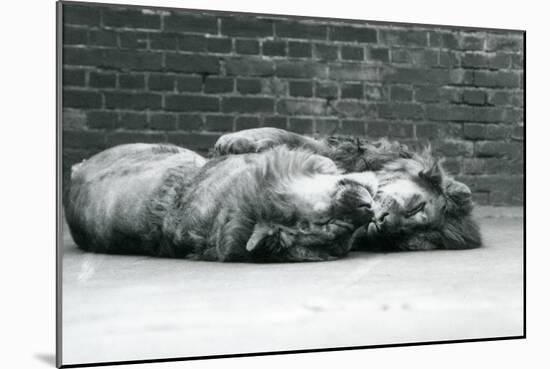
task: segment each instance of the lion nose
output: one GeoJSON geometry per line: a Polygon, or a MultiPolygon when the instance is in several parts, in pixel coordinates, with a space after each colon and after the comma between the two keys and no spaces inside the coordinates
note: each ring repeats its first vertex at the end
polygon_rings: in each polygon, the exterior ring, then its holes
{"type": "Polygon", "coordinates": [[[364,210],[372,210],[372,204],[369,202],[361,202],[358,204],[358,208],[364,210]]]}
{"type": "Polygon", "coordinates": [[[384,223],[386,221],[387,217],[389,214],[388,212],[385,212],[375,215],[375,222],[380,225],[384,223]]]}
{"type": "Polygon", "coordinates": [[[371,221],[375,214],[374,208],[375,208],[374,204],[371,198],[363,197],[357,202],[356,206],[361,218],[362,222],[367,222],[371,221]]]}

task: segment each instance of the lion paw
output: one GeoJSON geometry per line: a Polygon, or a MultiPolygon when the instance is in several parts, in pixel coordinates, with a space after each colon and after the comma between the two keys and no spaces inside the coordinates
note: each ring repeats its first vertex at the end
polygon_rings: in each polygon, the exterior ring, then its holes
{"type": "Polygon", "coordinates": [[[247,137],[240,136],[236,134],[229,134],[231,135],[222,136],[215,146],[215,152],[219,155],[223,155],[240,154],[260,152],[265,150],[275,145],[273,141],[269,139],[254,140],[247,137]]]}
{"type": "Polygon", "coordinates": [[[256,150],[256,143],[253,141],[245,137],[240,137],[225,137],[225,140],[220,140],[215,146],[215,152],[220,155],[241,154],[255,152],[256,150]]]}

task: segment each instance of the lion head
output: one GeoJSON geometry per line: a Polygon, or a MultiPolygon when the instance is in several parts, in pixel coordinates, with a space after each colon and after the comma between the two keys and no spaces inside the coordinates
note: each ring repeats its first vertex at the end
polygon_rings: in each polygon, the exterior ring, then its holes
{"type": "Polygon", "coordinates": [[[389,250],[457,249],[475,248],[481,246],[481,238],[478,226],[471,216],[473,205],[470,189],[464,184],[455,180],[445,173],[441,163],[435,160],[429,146],[421,152],[410,151],[406,146],[382,140],[373,144],[358,140],[332,140],[334,149],[331,156],[342,169],[352,172],[374,172],[378,180],[378,188],[374,198],[376,206],[374,219],[364,230],[362,237],[358,237],[360,248],[389,250]]]}
{"type": "Polygon", "coordinates": [[[252,260],[268,262],[279,261],[312,261],[336,259],[345,255],[352,246],[350,240],[354,231],[371,220],[374,215],[374,206],[372,198],[372,188],[342,173],[330,159],[301,150],[290,150],[282,146],[257,154],[248,154],[246,157],[254,174],[252,182],[257,189],[243,194],[240,204],[242,213],[248,219],[255,220],[253,230],[246,244],[246,250],[250,253],[252,260]]]}

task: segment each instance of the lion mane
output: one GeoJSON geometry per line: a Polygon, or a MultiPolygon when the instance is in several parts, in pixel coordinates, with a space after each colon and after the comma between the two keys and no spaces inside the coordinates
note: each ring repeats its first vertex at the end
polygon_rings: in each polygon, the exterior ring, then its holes
{"type": "Polygon", "coordinates": [[[397,249],[410,250],[435,248],[452,249],[465,249],[481,247],[482,241],[479,227],[472,217],[473,204],[470,189],[464,184],[455,180],[445,172],[441,161],[436,161],[429,146],[418,152],[409,149],[404,145],[384,139],[372,142],[358,138],[330,137],[326,141],[328,147],[324,153],[346,172],[356,172],[373,171],[380,174],[381,182],[379,186],[384,187],[384,181],[391,181],[399,177],[406,176],[416,178],[429,186],[433,194],[441,204],[437,222],[425,228],[420,228],[413,233],[405,232],[397,232],[390,235],[381,235],[364,243],[367,248],[378,248],[388,250],[397,249]]]}

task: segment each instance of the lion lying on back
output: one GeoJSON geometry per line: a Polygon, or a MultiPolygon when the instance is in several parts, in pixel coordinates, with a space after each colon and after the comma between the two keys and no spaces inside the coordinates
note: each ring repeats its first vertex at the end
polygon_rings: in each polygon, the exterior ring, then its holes
{"type": "Polygon", "coordinates": [[[275,128],[258,128],[233,133],[222,136],[215,145],[215,152],[219,155],[259,152],[282,145],[292,148],[306,149],[331,159],[342,170],[350,175],[369,172],[376,176],[379,187],[373,199],[376,205],[374,219],[365,230],[355,246],[364,249],[382,249],[421,250],[441,248],[446,249],[463,249],[479,247],[482,243],[478,226],[472,218],[471,214],[473,207],[470,190],[466,185],[453,179],[444,172],[439,163],[434,160],[429,149],[417,154],[398,144],[382,141],[372,143],[357,139],[344,139],[332,138],[322,141],[317,140],[275,128]]]}
{"type": "Polygon", "coordinates": [[[71,184],[65,204],[66,217],[74,241],[84,250],[109,253],[135,253],[158,256],[183,257],[200,260],[276,262],[281,261],[309,261],[328,260],[344,256],[351,248],[351,237],[355,230],[371,221],[373,214],[371,193],[376,192],[376,182],[372,174],[346,175],[328,158],[305,151],[278,147],[259,154],[228,156],[207,161],[192,151],[169,145],[131,144],[108,149],[75,166],[71,178],[71,184]]]}

